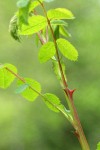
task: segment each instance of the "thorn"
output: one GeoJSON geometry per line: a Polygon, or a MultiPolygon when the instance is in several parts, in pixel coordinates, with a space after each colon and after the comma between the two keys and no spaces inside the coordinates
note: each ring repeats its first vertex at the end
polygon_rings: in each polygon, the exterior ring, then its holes
{"type": "Polygon", "coordinates": [[[72,100],[73,96],[73,92],[74,93],[76,89],[72,90],[68,89],[68,92],[72,100]]]}

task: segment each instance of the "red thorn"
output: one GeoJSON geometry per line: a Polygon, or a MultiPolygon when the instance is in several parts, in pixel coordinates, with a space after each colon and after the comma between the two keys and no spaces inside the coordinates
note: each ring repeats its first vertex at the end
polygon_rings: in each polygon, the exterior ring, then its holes
{"type": "Polygon", "coordinates": [[[73,98],[73,94],[76,89],[72,90],[69,89],[68,92],[71,98],[73,98]]]}

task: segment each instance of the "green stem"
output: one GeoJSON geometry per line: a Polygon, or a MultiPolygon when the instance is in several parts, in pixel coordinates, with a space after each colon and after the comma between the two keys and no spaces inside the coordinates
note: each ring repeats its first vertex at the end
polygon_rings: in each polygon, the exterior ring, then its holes
{"type": "Polygon", "coordinates": [[[77,111],[73,101],[73,92],[71,96],[70,93],[71,95],[69,88],[68,90],[68,86],[63,72],[62,66],[61,64],[59,55],[57,46],[56,39],[54,35],[54,33],[52,27],[50,23],[50,21],[47,15],[47,13],[45,9],[44,4],[38,0],[40,3],[44,11],[44,13],[47,19],[48,25],[51,31],[52,36],[54,41],[56,52],[58,62],[60,71],[61,72],[62,80],[63,85],[66,96],[68,100],[67,99],[68,105],[69,107],[73,117],[74,121],[74,123],[72,123],[73,126],[75,130],[75,134],[77,137],[81,145],[82,149],[83,150],[90,150],[88,143],[85,136],[84,132],[82,128],[82,126],[80,122],[80,119],[79,119],[77,111]]]}

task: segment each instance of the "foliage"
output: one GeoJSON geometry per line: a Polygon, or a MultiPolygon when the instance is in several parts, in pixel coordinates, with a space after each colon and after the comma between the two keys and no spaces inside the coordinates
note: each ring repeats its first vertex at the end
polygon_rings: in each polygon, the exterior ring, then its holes
{"type": "MultiPolygon", "coordinates": [[[[57,62],[56,55],[56,49],[55,42],[51,41],[48,41],[45,36],[46,33],[46,36],[52,36],[48,33],[50,33],[50,31],[46,32],[47,27],[49,31],[50,30],[49,26],[48,21],[49,20],[51,25],[52,31],[52,33],[54,28],[54,36],[56,37],[58,33],[60,37],[60,31],[62,30],[58,30],[55,33],[55,29],[60,27],[60,29],[63,29],[68,27],[68,23],[64,20],[67,19],[74,19],[74,16],[70,10],[64,8],[60,8],[52,9],[47,11],[47,17],[46,15],[42,16],[36,13],[36,7],[40,6],[42,3],[43,5],[42,1],[37,1],[39,0],[34,1],[28,0],[27,1],[23,0],[19,0],[17,3],[18,10],[12,18],[10,23],[9,30],[11,34],[14,39],[19,41],[19,40],[23,35],[27,36],[35,34],[39,36],[39,37],[42,36],[44,40],[38,54],[39,60],[42,63],[46,62],[51,59],[52,62],[54,67],[54,71],[59,79],[61,80],[61,74],[59,68],[59,63],[57,62]]],[[[42,95],[41,91],[41,87],[39,83],[33,79],[25,78],[24,79],[20,77],[16,73],[12,67],[12,69],[8,67],[6,69],[4,65],[3,69],[1,66],[1,71],[4,69],[7,71],[11,71],[8,73],[15,75],[16,78],[18,78],[16,93],[20,94],[25,98],[30,101],[33,101],[39,95],[43,97],[44,97],[44,101],[50,109],[54,110],[55,112],[59,112],[58,107],[59,104],[61,110],[63,110],[63,106],[61,109],[61,105],[60,102],[57,97],[51,94],[44,94],[42,95]],[[50,104],[50,100],[51,98],[51,102],[50,104]]],[[[58,38],[56,42],[57,45],[61,53],[67,58],[71,60],[77,60],[78,54],[77,50],[75,49],[73,45],[69,43],[66,39],[60,38],[58,38]]],[[[63,69],[63,72],[65,69],[65,65],[61,63],[61,65],[63,69]]],[[[47,1],[48,0],[43,0],[46,2],[51,2],[51,0],[47,1]]],[[[11,81],[8,85],[10,86],[11,81]]]]}
{"type": "Polygon", "coordinates": [[[71,60],[72,60],[76,61],[78,57],[78,52],[77,51],[71,43],[64,39],[61,38],[57,40],[57,44],[61,53],[67,58],[71,60]]]}
{"type": "Polygon", "coordinates": [[[40,62],[43,63],[49,61],[50,59],[53,65],[53,69],[57,77],[60,81],[63,89],[66,95],[66,97],[68,104],[69,109],[68,109],[63,105],[61,101],[56,95],[49,93],[42,94],[41,89],[42,89],[40,83],[32,79],[28,78],[23,78],[17,74],[17,70],[15,66],[8,64],[0,65],[0,86],[1,88],[5,88],[9,87],[12,82],[13,82],[16,77],[17,81],[17,87],[15,91],[16,93],[20,94],[29,101],[34,101],[39,95],[43,100],[48,108],[55,112],[61,112],[69,121],[73,126],[75,130],[75,135],[80,136],[79,141],[81,144],[83,150],[89,150],[89,147],[85,137],[78,117],[77,112],[74,106],[73,99],[73,94],[75,90],[71,90],[68,88],[67,79],[65,73],[65,65],[61,60],[62,55],[66,58],[72,61],[77,61],[78,57],[78,53],[75,47],[65,38],[71,35],[67,32],[68,23],[66,22],[67,18],[69,20],[74,19],[74,16],[70,10],[63,8],[49,9],[51,10],[46,11],[44,6],[44,2],[50,2],[53,0],[38,0],[34,1],[30,0],[19,0],[17,3],[18,10],[12,18],[9,26],[9,30],[12,36],[15,40],[20,41],[22,36],[29,36],[34,34],[37,35],[42,45],[39,51],[38,57],[40,62]],[[36,9],[39,5],[40,6],[42,7],[44,12],[44,16],[43,16],[39,14],[38,13],[36,9]]]}
{"type": "Polygon", "coordinates": [[[1,88],[5,88],[9,87],[11,83],[12,83],[15,78],[14,74],[13,74],[10,72],[9,71],[7,68],[8,68],[14,71],[14,73],[17,73],[17,71],[16,67],[10,64],[3,64],[5,65],[0,65],[0,86],[1,88]]]}
{"type": "Polygon", "coordinates": [[[97,145],[97,149],[95,150],[100,150],[100,141],[97,145]]]}

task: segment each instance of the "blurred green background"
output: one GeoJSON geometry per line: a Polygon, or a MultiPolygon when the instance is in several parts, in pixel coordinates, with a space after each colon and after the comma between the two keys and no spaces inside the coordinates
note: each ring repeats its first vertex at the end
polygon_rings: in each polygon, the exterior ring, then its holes
{"type": "MultiPolygon", "coordinates": [[[[74,96],[75,98],[75,104],[77,108],[85,133],[91,148],[91,150],[95,150],[97,142],[100,141],[100,0],[63,0],[57,0],[54,2],[46,4],[47,9],[51,8],[60,7],[64,7],[70,9],[74,14],[76,18],[75,20],[69,22],[69,30],[73,37],[69,39],[75,46],[78,50],[79,54],[79,58],[77,62],[71,62],[66,59],[66,67],[69,87],[77,89],[74,96]]],[[[40,97],[34,102],[29,102],[21,97],[21,96],[14,93],[15,84],[13,83],[11,87],[6,90],[0,89],[0,150],[70,150],[81,150],[80,146],[76,138],[73,133],[73,129],[71,125],[66,121],[64,117],[49,110],[42,101],[40,97]]],[[[49,61],[47,64],[40,64],[37,57],[37,49],[34,44],[34,39],[30,38],[25,38],[22,43],[18,43],[12,39],[8,31],[9,22],[14,13],[17,9],[15,0],[8,0],[4,1],[0,1],[0,63],[6,63],[6,62],[14,64],[18,68],[20,76],[26,77],[30,77],[38,81],[42,84],[43,92],[51,92],[57,95],[60,99],[64,99],[64,95],[56,78],[52,70],[52,66],[49,61]]]]}

